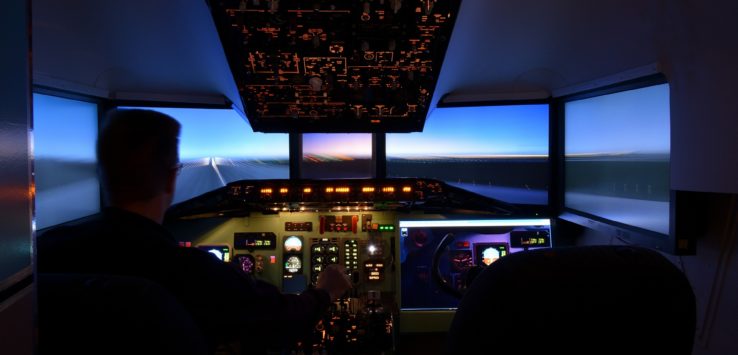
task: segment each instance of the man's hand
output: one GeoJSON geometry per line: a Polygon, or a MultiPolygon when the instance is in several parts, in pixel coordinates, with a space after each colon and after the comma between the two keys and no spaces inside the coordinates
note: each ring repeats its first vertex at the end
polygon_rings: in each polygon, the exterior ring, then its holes
{"type": "Polygon", "coordinates": [[[319,274],[318,278],[316,288],[326,290],[329,294],[332,301],[334,301],[341,297],[347,290],[351,288],[351,283],[348,277],[345,273],[345,268],[339,265],[333,264],[328,266],[319,274]]]}

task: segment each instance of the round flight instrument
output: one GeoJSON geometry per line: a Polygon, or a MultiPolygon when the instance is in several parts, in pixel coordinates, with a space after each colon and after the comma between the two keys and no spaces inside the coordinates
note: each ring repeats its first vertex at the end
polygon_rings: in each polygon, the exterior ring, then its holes
{"type": "Polygon", "coordinates": [[[463,271],[468,269],[473,266],[473,262],[472,255],[471,251],[458,251],[451,256],[451,266],[454,271],[463,271]]]}
{"type": "Polygon", "coordinates": [[[253,274],[255,270],[256,265],[256,261],[254,257],[248,253],[244,255],[238,255],[235,259],[237,266],[243,271],[248,274],[253,274]]]}
{"type": "Polygon", "coordinates": [[[501,255],[500,251],[493,247],[485,248],[482,252],[482,262],[486,265],[488,266],[497,260],[501,257],[501,255]]]}
{"type": "Polygon", "coordinates": [[[295,236],[291,236],[287,238],[286,238],[284,242],[284,250],[287,252],[300,252],[302,248],[302,241],[299,237],[295,236]]]}
{"type": "Polygon", "coordinates": [[[291,256],[286,260],[285,265],[285,270],[289,272],[290,273],[295,273],[299,272],[302,268],[302,263],[299,257],[295,256],[291,256]]]}

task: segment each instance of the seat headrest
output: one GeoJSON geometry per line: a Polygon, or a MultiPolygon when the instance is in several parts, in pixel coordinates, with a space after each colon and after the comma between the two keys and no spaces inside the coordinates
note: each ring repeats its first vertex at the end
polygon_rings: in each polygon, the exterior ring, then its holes
{"type": "Polygon", "coordinates": [[[691,353],[696,320],[695,298],[690,285],[684,274],[662,255],[653,250],[629,246],[592,246],[554,249],[543,249],[512,254],[500,259],[479,274],[460,303],[450,330],[448,348],[449,353],[490,353],[499,347],[502,353],[525,353],[542,350],[547,352],[558,350],[565,352],[609,353],[615,349],[640,352],[647,350],[670,354],[691,353]]]}

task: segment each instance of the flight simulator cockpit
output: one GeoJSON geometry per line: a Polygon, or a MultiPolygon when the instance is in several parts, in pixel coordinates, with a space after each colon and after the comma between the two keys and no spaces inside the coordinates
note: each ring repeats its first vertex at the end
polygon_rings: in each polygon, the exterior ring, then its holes
{"type": "MultiPolygon", "coordinates": [[[[239,270],[279,287],[284,293],[299,293],[315,285],[319,273],[332,263],[343,266],[353,288],[335,303],[315,327],[311,336],[293,347],[294,351],[340,354],[379,353],[401,349],[409,343],[408,334],[438,334],[447,331],[460,300],[479,273],[508,255],[530,250],[576,244],[566,238],[577,225],[593,228],[613,228],[619,238],[653,242],[656,247],[668,251],[670,222],[668,182],[663,172],[668,163],[662,155],[593,154],[583,152],[608,148],[607,136],[594,141],[578,131],[580,125],[607,125],[606,115],[602,122],[577,120],[578,109],[587,111],[590,100],[572,101],[567,130],[567,156],[558,162],[567,172],[565,185],[552,188],[553,156],[549,149],[549,107],[548,103],[437,108],[420,133],[255,133],[234,110],[197,108],[145,107],[172,115],[182,124],[179,155],[184,169],[179,173],[175,197],[164,223],[183,248],[199,248],[239,270]],[[563,197],[567,208],[554,215],[556,200],[563,197]]],[[[93,162],[47,158],[49,138],[38,140],[38,172],[64,167],[70,172],[53,183],[50,175],[38,176],[38,224],[43,228],[93,212],[97,207],[93,162]],[[63,208],[68,195],[89,196],[89,205],[79,198],[76,211],[63,208]]],[[[37,104],[62,105],[84,117],[86,107],[68,100],[37,94],[37,104]]],[[[94,120],[71,121],[81,132],[94,131],[94,120]]],[[[41,138],[52,125],[39,118],[37,128],[41,138]]],[[[652,95],[662,95],[663,86],[647,86],[652,95]]],[[[614,93],[619,105],[628,104],[622,93],[614,93]]]]}
{"type": "MultiPolygon", "coordinates": [[[[331,265],[340,265],[353,285],[315,325],[310,335],[283,351],[306,354],[402,354],[410,335],[446,333],[460,301],[479,274],[510,254],[577,244],[573,237],[589,227],[627,244],[644,245],[673,254],[694,253],[694,242],[678,232],[676,195],[670,188],[669,87],[661,75],[648,76],[622,84],[555,98],[464,102],[432,99],[459,6],[459,1],[368,1],[356,2],[318,1],[309,6],[293,1],[226,1],[208,2],[242,102],[228,105],[185,105],[169,102],[126,100],[105,102],[105,107],[152,109],[172,116],[182,125],[179,156],[181,164],[173,203],[163,222],[182,248],[196,248],[254,278],[276,285],[284,293],[298,294],[316,286],[319,274],[331,265]]],[[[100,189],[95,170],[94,145],[102,106],[49,91],[34,93],[36,227],[40,230],[101,211],[100,189]],[[70,196],[76,197],[74,207],[67,206],[70,196]],[[54,118],[63,113],[64,125],[54,118]]]]}

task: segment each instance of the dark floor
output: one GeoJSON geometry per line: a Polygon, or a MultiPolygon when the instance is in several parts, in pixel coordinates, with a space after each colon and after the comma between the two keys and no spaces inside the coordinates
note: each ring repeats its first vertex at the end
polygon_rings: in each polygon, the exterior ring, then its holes
{"type": "Polygon", "coordinates": [[[397,355],[441,355],[445,346],[446,338],[446,333],[423,333],[411,334],[403,333],[398,340],[397,355]]]}

